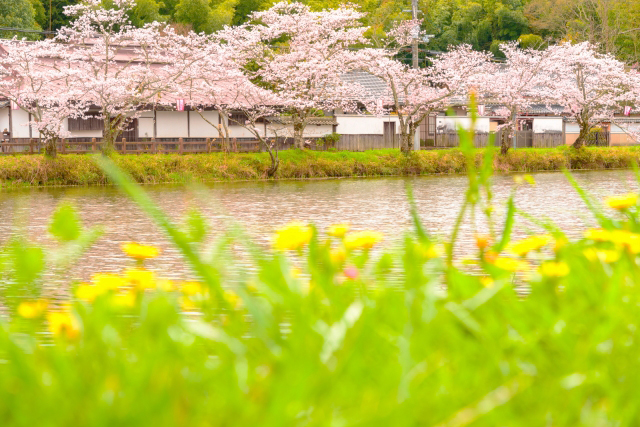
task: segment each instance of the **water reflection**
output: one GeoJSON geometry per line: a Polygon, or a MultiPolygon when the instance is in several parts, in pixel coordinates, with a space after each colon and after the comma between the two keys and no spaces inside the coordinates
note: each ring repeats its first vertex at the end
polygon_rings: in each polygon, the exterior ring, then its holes
{"type": "MultiPolygon", "coordinates": [[[[446,236],[451,230],[466,188],[466,176],[437,176],[429,177],[226,183],[220,183],[186,189],[181,186],[149,186],[145,188],[154,200],[175,220],[180,220],[190,208],[198,208],[208,220],[214,235],[218,235],[233,221],[239,222],[256,241],[267,245],[273,229],[293,219],[312,222],[322,229],[333,223],[349,221],[355,229],[372,228],[386,233],[386,246],[393,245],[411,225],[404,185],[409,182],[413,187],[420,214],[427,229],[435,235],[446,236]]],[[[164,253],[153,262],[153,267],[167,277],[179,278],[189,274],[176,252],[159,229],[153,225],[135,205],[113,187],[93,187],[89,188],[57,188],[2,191],[0,195],[0,240],[4,242],[19,229],[32,239],[46,245],[54,244],[47,232],[50,217],[56,206],[64,200],[76,206],[85,225],[101,224],[105,229],[105,235],[63,278],[85,280],[95,271],[117,271],[127,264],[127,259],[119,250],[119,243],[132,240],[160,245],[164,253]]],[[[570,234],[577,235],[586,227],[593,224],[593,220],[580,199],[562,173],[534,173],[538,185],[518,187],[516,198],[517,207],[538,219],[549,218],[570,234]]],[[[575,172],[576,180],[598,198],[611,194],[638,190],[633,173],[624,171],[575,172]]],[[[494,192],[497,222],[500,227],[505,213],[504,204],[514,185],[513,176],[503,175],[494,178],[494,192]]],[[[470,221],[465,221],[460,237],[459,254],[468,254],[474,252],[470,221]]],[[[523,236],[536,227],[520,217],[515,228],[515,236],[523,236]]]]}

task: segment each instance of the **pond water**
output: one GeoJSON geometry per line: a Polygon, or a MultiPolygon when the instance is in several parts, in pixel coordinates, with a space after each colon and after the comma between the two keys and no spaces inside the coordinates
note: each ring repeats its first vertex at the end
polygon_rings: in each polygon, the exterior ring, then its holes
{"type": "MultiPolygon", "coordinates": [[[[375,229],[385,233],[387,247],[393,246],[411,226],[404,185],[412,184],[420,214],[427,229],[436,236],[445,237],[451,230],[466,189],[466,176],[432,176],[428,177],[398,177],[367,179],[343,179],[299,181],[217,183],[195,187],[173,186],[146,186],[146,191],[176,222],[192,208],[198,208],[209,222],[214,237],[236,220],[258,243],[267,245],[274,229],[292,220],[310,221],[322,229],[335,222],[350,222],[354,229],[375,229]]],[[[59,203],[68,202],[76,206],[85,225],[102,225],[105,230],[104,236],[62,277],[51,277],[52,282],[88,279],[93,272],[119,270],[129,262],[119,249],[121,241],[136,241],[159,245],[163,250],[163,254],[149,265],[166,277],[183,278],[189,275],[177,251],[172,248],[163,234],[129,199],[113,187],[69,188],[22,189],[0,191],[0,242],[4,242],[14,233],[23,233],[33,240],[50,247],[54,244],[47,232],[51,214],[59,203]]],[[[548,218],[572,235],[577,235],[594,222],[589,212],[562,173],[535,173],[536,186],[519,186],[516,195],[516,207],[539,219],[548,218]]],[[[632,172],[628,171],[575,172],[576,180],[599,199],[607,195],[637,190],[638,185],[632,172]]],[[[513,175],[499,175],[493,178],[497,224],[501,226],[505,212],[505,203],[514,185],[513,175]]],[[[466,221],[461,232],[458,254],[467,255],[474,253],[471,221],[466,221]]],[[[515,236],[524,236],[536,227],[522,218],[518,218],[515,236]]]]}

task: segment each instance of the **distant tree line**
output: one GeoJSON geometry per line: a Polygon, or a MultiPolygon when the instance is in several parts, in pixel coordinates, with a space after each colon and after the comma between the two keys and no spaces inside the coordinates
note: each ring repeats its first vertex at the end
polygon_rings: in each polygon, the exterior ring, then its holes
{"type": "MultiPolygon", "coordinates": [[[[489,51],[498,56],[502,55],[499,46],[502,42],[518,40],[522,47],[545,47],[551,42],[566,41],[598,43],[603,52],[615,54],[618,58],[630,64],[640,61],[640,1],[634,0],[419,0],[423,31],[435,37],[420,46],[426,50],[446,50],[450,45],[469,44],[475,49],[489,51]]],[[[226,25],[238,25],[244,23],[252,12],[266,10],[274,4],[275,0],[137,0],[137,5],[130,13],[129,19],[136,27],[155,21],[170,22],[178,30],[211,33],[219,30],[226,25]]],[[[78,4],[78,0],[0,0],[0,27],[7,27],[37,30],[56,30],[69,22],[63,11],[64,6],[78,4]]],[[[348,3],[357,4],[366,15],[364,24],[371,27],[368,37],[375,38],[384,35],[396,22],[410,18],[410,14],[404,11],[411,8],[411,0],[352,0],[348,3]]],[[[342,4],[345,0],[303,0],[313,10],[334,8],[342,4]]],[[[13,33],[0,30],[0,37],[11,37],[13,33]]],[[[111,0],[104,0],[107,8],[111,0]]],[[[37,38],[37,33],[26,37],[37,38]]]]}

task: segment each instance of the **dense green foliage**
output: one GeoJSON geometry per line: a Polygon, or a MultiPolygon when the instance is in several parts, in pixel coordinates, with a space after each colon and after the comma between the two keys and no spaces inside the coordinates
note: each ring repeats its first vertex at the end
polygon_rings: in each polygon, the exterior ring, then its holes
{"type": "MultiPolygon", "coordinates": [[[[409,157],[396,150],[375,150],[363,152],[282,151],[278,154],[281,160],[277,178],[286,179],[367,176],[417,175],[434,174],[465,173],[467,169],[462,152],[457,149],[414,152],[409,157]]],[[[202,182],[218,180],[243,180],[266,179],[270,161],[267,153],[212,153],[184,155],[164,154],[126,155],[114,157],[115,163],[140,183],[169,183],[202,182]]],[[[91,155],[62,155],[53,160],[38,155],[30,156],[0,156],[0,184],[5,187],[18,186],[87,185],[103,185],[109,182],[104,173],[95,165],[91,155]]],[[[596,169],[628,168],[634,162],[640,162],[640,148],[599,148],[593,147],[577,150],[563,147],[555,149],[524,149],[512,150],[505,156],[495,157],[494,168],[500,172],[559,171],[563,169],[596,169]]]]}
{"type": "Polygon", "coordinates": [[[52,252],[17,236],[0,249],[2,317],[0,321],[0,418],[1,426],[203,426],[208,425],[251,426],[536,426],[635,425],[639,416],[636,395],[640,341],[636,342],[640,307],[640,219],[637,193],[608,200],[607,212],[577,187],[601,227],[572,242],[552,224],[540,225],[545,234],[510,242],[516,209],[513,196],[509,199],[505,225],[497,232],[492,215],[491,182],[492,152],[484,152],[480,162],[472,148],[459,151],[467,165],[469,186],[460,212],[474,212],[473,225],[486,220],[490,233],[476,236],[475,264],[459,263],[452,257],[462,213],[445,245],[426,234],[413,207],[414,228],[395,250],[371,251],[382,237],[374,232],[349,232],[344,225],[325,231],[297,223],[277,231],[273,251],[253,245],[238,227],[210,232],[201,216],[191,211],[181,227],[175,226],[147,195],[108,160],[100,159],[102,169],[164,230],[199,280],[195,282],[173,282],[157,278],[151,271],[157,252],[154,248],[127,244],[122,249],[135,260],[123,274],[95,275],[91,284],[75,284],[69,305],[46,299],[42,273],[51,267],[60,272],[98,237],[99,229],[84,230],[74,210],[64,205],[55,213],[49,229],[58,245],[52,252]],[[240,252],[253,266],[248,270],[235,266],[240,252]],[[214,245],[203,244],[214,233],[214,245]],[[518,293],[514,284],[529,292],[518,293]]]}
{"type": "MultiPolygon", "coordinates": [[[[39,0],[0,0],[0,27],[15,28],[31,30],[40,30],[41,21],[44,17],[44,10],[39,0]]],[[[10,38],[19,33],[8,31],[0,31],[0,37],[5,38],[10,38]]],[[[20,34],[20,37],[25,37],[34,39],[38,35],[28,34],[20,34]]]]}
{"type": "MultiPolygon", "coordinates": [[[[631,63],[640,60],[640,2],[633,0],[479,0],[475,1],[455,0],[419,0],[424,32],[434,36],[430,42],[420,46],[425,50],[446,50],[450,44],[468,43],[481,50],[488,50],[501,57],[498,47],[502,41],[520,40],[523,46],[534,47],[561,40],[588,41],[599,44],[604,51],[616,54],[620,59],[631,63]]],[[[270,0],[137,0],[138,5],[131,14],[132,23],[139,26],[154,20],[173,22],[180,29],[213,32],[225,25],[244,23],[252,11],[269,9],[276,1],[270,0]]],[[[411,0],[355,0],[350,2],[357,5],[368,15],[364,23],[372,27],[370,34],[373,42],[396,22],[410,18],[411,0]]],[[[3,5],[15,4],[12,10],[19,11],[11,22],[23,28],[36,28],[34,22],[46,30],[49,26],[49,2],[41,0],[0,0],[0,26],[9,21],[2,14],[3,5]],[[26,3],[31,3],[33,11],[24,12],[26,3]]],[[[54,30],[69,22],[62,12],[64,5],[72,4],[77,0],[52,0],[51,23],[54,30]]],[[[343,0],[300,0],[316,10],[339,7],[343,0]]],[[[424,51],[421,55],[423,65],[426,58],[424,51]]]]}

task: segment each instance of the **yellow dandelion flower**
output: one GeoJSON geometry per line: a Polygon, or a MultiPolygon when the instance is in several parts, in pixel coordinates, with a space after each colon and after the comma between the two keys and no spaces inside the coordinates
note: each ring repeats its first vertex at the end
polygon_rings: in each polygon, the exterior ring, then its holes
{"type": "Polygon", "coordinates": [[[512,272],[521,271],[525,271],[529,269],[529,265],[527,262],[507,257],[498,256],[493,262],[494,266],[503,270],[512,272]]]}
{"type": "Polygon", "coordinates": [[[75,294],[78,299],[86,302],[91,303],[99,296],[103,294],[107,291],[105,288],[100,287],[85,283],[79,285],[76,289],[75,294]]]}
{"type": "Polygon", "coordinates": [[[156,282],[156,288],[164,292],[171,292],[175,290],[176,288],[174,282],[168,279],[158,279],[156,282]]]}
{"type": "Polygon", "coordinates": [[[38,300],[31,302],[21,302],[18,307],[17,311],[20,316],[27,319],[33,319],[41,317],[44,313],[49,303],[45,300],[38,300]]]}
{"type": "Polygon", "coordinates": [[[329,227],[327,231],[328,235],[333,237],[342,238],[348,232],[350,228],[350,224],[348,223],[342,223],[340,224],[334,224],[329,227]]]}
{"type": "Polygon", "coordinates": [[[205,292],[205,290],[203,286],[200,282],[186,282],[182,284],[181,289],[182,293],[189,296],[199,295],[203,295],[205,292]]]}
{"type": "Polygon", "coordinates": [[[444,254],[444,250],[442,247],[435,245],[430,245],[427,249],[424,255],[427,259],[439,258],[440,257],[444,254]]]}
{"type": "Polygon", "coordinates": [[[137,268],[130,268],[125,270],[124,276],[128,283],[138,289],[144,290],[145,289],[156,289],[156,280],[155,273],[151,271],[143,269],[137,268]]]}
{"type": "Polygon", "coordinates": [[[549,261],[543,263],[540,267],[540,272],[543,276],[555,278],[563,277],[568,275],[570,271],[569,266],[564,262],[559,262],[549,261]]]}
{"type": "Polygon", "coordinates": [[[484,234],[476,234],[475,236],[476,244],[477,248],[482,250],[486,248],[490,245],[491,237],[490,235],[484,234]]]}
{"type": "Polygon", "coordinates": [[[336,264],[337,264],[341,263],[345,261],[347,257],[347,254],[344,248],[339,248],[337,249],[331,250],[329,255],[332,262],[336,264]]]}
{"type": "Polygon", "coordinates": [[[97,273],[92,276],[91,281],[97,287],[101,289],[101,291],[105,292],[109,290],[115,290],[126,285],[124,278],[119,275],[111,273],[97,273]]]}
{"type": "Polygon", "coordinates": [[[519,256],[524,256],[530,252],[533,251],[539,250],[546,245],[552,241],[551,236],[547,235],[539,235],[535,236],[531,236],[527,238],[521,240],[509,246],[508,250],[512,253],[519,256]]]}
{"type": "Polygon", "coordinates": [[[618,251],[612,250],[600,250],[593,248],[588,248],[583,251],[583,253],[588,260],[593,262],[599,260],[606,263],[611,263],[615,262],[619,260],[621,255],[618,251]]]}
{"type": "Polygon", "coordinates": [[[610,241],[612,236],[610,231],[602,229],[595,229],[587,229],[584,233],[585,238],[599,242],[603,242],[610,241]]]}
{"type": "Polygon", "coordinates": [[[278,250],[296,250],[300,249],[309,243],[312,237],[313,231],[308,225],[298,222],[292,222],[278,230],[274,236],[273,243],[274,248],[278,250]]]}
{"type": "Polygon", "coordinates": [[[640,235],[624,230],[614,230],[612,233],[612,241],[618,245],[622,247],[631,253],[636,254],[640,253],[640,235]]]}
{"type": "Polygon", "coordinates": [[[189,297],[183,296],[178,299],[178,304],[179,302],[180,308],[184,311],[194,311],[198,308],[196,303],[191,299],[189,297]]]}
{"type": "Polygon", "coordinates": [[[569,242],[566,238],[562,237],[555,240],[554,248],[553,248],[556,253],[559,251],[569,243],[569,242]]]}
{"type": "Polygon", "coordinates": [[[638,199],[638,193],[627,193],[629,194],[618,195],[612,196],[605,199],[605,202],[610,208],[618,210],[625,210],[633,206],[637,205],[638,199]]]}
{"type": "Polygon", "coordinates": [[[224,295],[225,300],[234,308],[240,308],[242,305],[242,300],[236,292],[229,290],[225,290],[223,295],[224,295]]]}
{"type": "Polygon", "coordinates": [[[491,277],[485,276],[480,278],[480,282],[484,287],[489,288],[493,288],[494,286],[494,281],[491,277]]]}
{"type": "Polygon", "coordinates": [[[140,261],[157,257],[160,253],[159,249],[153,246],[143,245],[133,242],[122,243],[121,248],[124,253],[130,257],[140,261]]]}
{"type": "Polygon", "coordinates": [[[135,291],[128,290],[126,291],[120,292],[114,295],[112,301],[113,305],[117,307],[126,308],[132,308],[136,306],[137,296],[135,291]]]}
{"type": "Polygon", "coordinates": [[[75,339],[80,335],[80,330],[76,317],[71,313],[66,311],[64,312],[50,312],[47,314],[48,328],[53,335],[59,337],[64,337],[71,340],[75,339]]]}
{"type": "Polygon", "coordinates": [[[298,278],[302,274],[302,270],[296,267],[292,267],[290,270],[290,274],[292,278],[298,278]]]}
{"type": "Polygon", "coordinates": [[[365,249],[370,249],[378,243],[383,240],[383,234],[379,232],[373,231],[363,231],[359,232],[355,232],[347,234],[344,239],[344,244],[346,248],[350,250],[365,249]]]}

